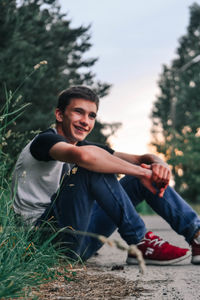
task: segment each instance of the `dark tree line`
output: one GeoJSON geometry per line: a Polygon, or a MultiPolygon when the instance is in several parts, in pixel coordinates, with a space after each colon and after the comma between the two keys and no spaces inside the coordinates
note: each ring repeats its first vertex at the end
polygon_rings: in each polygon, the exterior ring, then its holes
{"type": "MultiPolygon", "coordinates": [[[[98,80],[91,70],[98,58],[85,58],[85,54],[91,48],[90,35],[90,26],[81,26],[74,28],[66,14],[61,13],[58,1],[54,0],[23,0],[19,2],[14,0],[1,0],[0,5],[0,109],[2,109],[6,101],[6,95],[5,90],[15,92],[10,104],[13,109],[28,102],[30,106],[26,108],[25,113],[9,126],[10,130],[6,141],[3,146],[4,152],[8,153],[14,160],[22,147],[32,136],[30,131],[42,130],[46,128],[54,122],[54,118],[53,111],[55,107],[58,93],[62,90],[77,84],[91,86],[101,98],[108,94],[110,85],[98,80]],[[40,66],[37,70],[34,71],[34,66],[38,65],[40,61],[47,61],[48,63],[40,66]]],[[[108,135],[103,134],[103,129],[110,127],[110,133],[112,132],[114,124],[103,124],[97,121],[94,131],[90,138],[94,141],[107,142],[108,135]]]]}
{"type": "Polygon", "coordinates": [[[159,80],[159,84],[160,92],[153,106],[152,115],[153,124],[152,131],[153,138],[152,143],[156,148],[157,152],[164,154],[169,164],[173,166],[173,172],[175,183],[175,188],[188,200],[196,203],[200,201],[200,112],[200,6],[195,3],[190,8],[190,16],[189,23],[186,34],[180,38],[176,57],[169,66],[164,65],[162,73],[159,80]]]}

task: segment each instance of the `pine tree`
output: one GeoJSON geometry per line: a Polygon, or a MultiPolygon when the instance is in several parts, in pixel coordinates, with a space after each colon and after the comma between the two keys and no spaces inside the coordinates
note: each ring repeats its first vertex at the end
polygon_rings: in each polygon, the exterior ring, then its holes
{"type": "MultiPolygon", "coordinates": [[[[23,115],[9,128],[13,130],[4,149],[15,160],[16,156],[28,139],[32,137],[30,133],[31,130],[41,130],[45,129],[54,122],[54,116],[53,112],[56,105],[58,93],[72,85],[86,85],[94,89],[100,97],[107,95],[110,87],[109,84],[98,81],[92,71],[92,68],[97,60],[97,58],[85,58],[85,54],[91,48],[90,35],[90,26],[80,26],[73,29],[71,22],[66,14],[61,13],[60,7],[57,0],[22,0],[17,6],[17,1],[11,0],[0,1],[0,83],[1,87],[0,92],[0,110],[6,102],[5,91],[5,85],[7,90],[14,92],[17,88],[14,99],[21,102],[21,104],[29,102],[30,106],[23,115]],[[38,65],[40,61],[47,61],[48,65],[44,65],[37,69],[38,65]],[[34,65],[37,70],[34,72],[34,65]],[[18,96],[23,95],[22,99],[18,96]],[[28,76],[31,72],[32,76],[28,76]]],[[[99,121],[92,136],[93,141],[99,141],[99,139],[107,141],[107,137],[103,134],[102,130],[107,124],[101,124],[99,121]]],[[[17,105],[15,100],[13,106],[17,105]]]]}
{"type": "Polygon", "coordinates": [[[196,202],[200,201],[200,167],[199,163],[200,143],[200,55],[200,6],[194,3],[190,8],[190,19],[186,34],[180,38],[177,50],[177,58],[173,60],[171,66],[163,65],[163,71],[160,77],[159,84],[160,92],[154,104],[152,112],[152,118],[153,122],[152,133],[153,138],[152,143],[156,148],[157,152],[163,153],[166,157],[169,164],[173,166],[173,172],[176,190],[189,201],[196,202]]]}

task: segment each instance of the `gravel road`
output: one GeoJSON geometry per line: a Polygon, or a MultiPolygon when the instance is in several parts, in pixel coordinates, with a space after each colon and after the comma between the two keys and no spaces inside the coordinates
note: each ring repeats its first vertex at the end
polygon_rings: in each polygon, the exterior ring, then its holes
{"type": "MultiPolygon", "coordinates": [[[[196,300],[200,299],[200,287],[199,283],[200,273],[200,266],[195,266],[190,263],[190,258],[171,266],[147,266],[146,274],[142,275],[139,274],[139,270],[137,266],[129,266],[125,264],[126,256],[126,252],[123,252],[115,248],[104,245],[99,252],[99,255],[92,258],[88,261],[88,264],[95,266],[105,273],[111,273],[114,275],[120,276],[129,280],[138,281],[138,286],[145,289],[139,297],[142,300],[149,300],[153,299],[166,300],[176,299],[181,300],[196,300]],[[121,270],[117,270],[111,271],[112,267],[116,265],[121,266],[121,270]]],[[[187,248],[188,246],[183,237],[175,233],[163,219],[157,216],[147,216],[142,218],[145,221],[147,228],[171,243],[178,246],[187,248]]],[[[119,239],[123,242],[116,231],[111,238],[119,239]]],[[[131,296],[125,299],[139,299],[135,296],[131,296]]]]}

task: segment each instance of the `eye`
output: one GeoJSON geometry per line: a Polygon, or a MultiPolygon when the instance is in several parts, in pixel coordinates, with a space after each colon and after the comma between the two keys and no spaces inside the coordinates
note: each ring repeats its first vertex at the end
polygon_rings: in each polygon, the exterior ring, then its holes
{"type": "Polygon", "coordinates": [[[84,113],[83,112],[83,110],[79,108],[75,108],[74,111],[80,114],[84,113]]]}
{"type": "Polygon", "coordinates": [[[89,116],[91,119],[95,119],[96,118],[96,114],[94,113],[90,113],[89,116]]]}

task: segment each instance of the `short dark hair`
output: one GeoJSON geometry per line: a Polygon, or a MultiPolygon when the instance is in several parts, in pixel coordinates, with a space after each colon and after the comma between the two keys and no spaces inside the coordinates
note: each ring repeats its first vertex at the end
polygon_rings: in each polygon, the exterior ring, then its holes
{"type": "Polygon", "coordinates": [[[67,105],[69,105],[71,99],[77,98],[81,98],[86,100],[90,100],[90,101],[95,103],[98,110],[99,103],[99,99],[96,93],[89,88],[85,86],[73,86],[63,91],[59,94],[57,106],[63,113],[65,110],[67,105]]]}

